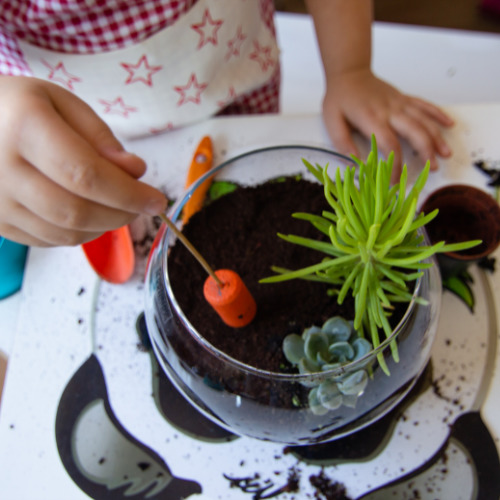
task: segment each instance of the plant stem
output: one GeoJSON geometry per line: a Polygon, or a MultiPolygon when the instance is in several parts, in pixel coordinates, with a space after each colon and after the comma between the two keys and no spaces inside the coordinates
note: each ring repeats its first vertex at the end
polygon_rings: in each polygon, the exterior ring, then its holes
{"type": "Polygon", "coordinates": [[[164,214],[159,214],[159,217],[163,220],[176,236],[184,245],[191,253],[207,272],[214,280],[219,288],[220,289],[224,286],[221,280],[220,280],[204,258],[181,232],[177,228],[173,222],[164,214]]]}

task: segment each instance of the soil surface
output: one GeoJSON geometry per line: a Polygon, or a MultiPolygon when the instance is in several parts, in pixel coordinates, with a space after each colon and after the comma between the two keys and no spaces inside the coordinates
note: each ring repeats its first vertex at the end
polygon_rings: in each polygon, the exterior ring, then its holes
{"type": "Polygon", "coordinates": [[[276,233],[295,234],[316,239],[324,239],[323,235],[308,222],[291,218],[294,211],[318,214],[329,207],[324,198],[322,185],[290,178],[279,182],[270,182],[259,186],[241,188],[216,200],[192,217],[183,232],[214,269],[232,269],[238,273],[249,289],[257,303],[257,316],[248,326],[237,329],[226,326],[203,297],[203,284],[207,277],[206,272],[179,242],[172,248],[169,258],[169,275],[173,292],[180,306],[198,332],[218,349],[247,364],[270,371],[292,371],[282,353],[283,338],[290,333],[301,334],[304,329],[313,325],[321,326],[328,318],[340,314],[347,319],[353,318],[353,303],[347,299],[341,309],[327,291],[331,286],[317,282],[294,280],[273,284],[258,284],[259,280],[274,274],[270,266],[297,269],[320,262],[325,254],[283,241],[276,233]]]}
{"type": "MultiPolygon", "coordinates": [[[[484,221],[484,217],[479,216],[472,213],[465,207],[454,206],[439,208],[439,215],[426,226],[429,236],[432,242],[444,241],[449,244],[462,242],[477,238],[477,235],[488,234],[489,231],[493,232],[487,225],[488,221],[484,221]]],[[[483,242],[480,245],[467,250],[460,251],[459,255],[479,255],[487,250],[487,244],[483,242]]]]}

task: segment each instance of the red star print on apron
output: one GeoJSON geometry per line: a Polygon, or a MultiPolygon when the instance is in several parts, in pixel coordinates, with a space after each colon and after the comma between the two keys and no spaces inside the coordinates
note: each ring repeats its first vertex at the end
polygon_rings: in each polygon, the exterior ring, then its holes
{"type": "Polygon", "coordinates": [[[96,54],[68,54],[52,51],[21,42],[20,46],[34,76],[59,84],[87,102],[102,119],[108,123],[117,135],[126,138],[133,138],[190,124],[216,114],[238,97],[267,83],[278,69],[279,53],[275,37],[260,17],[259,2],[247,0],[200,0],[173,25],[153,35],[143,42],[118,50],[96,54]]]}

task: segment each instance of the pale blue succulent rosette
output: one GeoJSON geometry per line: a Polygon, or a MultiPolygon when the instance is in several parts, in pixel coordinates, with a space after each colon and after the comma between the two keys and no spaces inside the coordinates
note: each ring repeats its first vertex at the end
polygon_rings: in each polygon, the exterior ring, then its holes
{"type": "Polygon", "coordinates": [[[23,279],[28,247],[4,238],[0,236],[0,299],[5,298],[15,293],[21,288],[23,279]]]}
{"type": "MultiPolygon", "coordinates": [[[[290,363],[296,366],[301,374],[319,373],[338,368],[361,359],[372,350],[372,344],[367,340],[359,336],[353,328],[352,323],[341,317],[336,316],[327,320],[322,327],[313,326],[305,330],[302,335],[290,334],[284,339],[283,346],[284,355],[290,363]]],[[[369,379],[367,368],[372,361],[369,357],[366,362],[357,364],[356,369],[343,371],[319,383],[303,383],[311,389],[308,396],[310,410],[317,415],[322,415],[343,405],[354,408],[358,398],[363,394],[369,379]]]]}

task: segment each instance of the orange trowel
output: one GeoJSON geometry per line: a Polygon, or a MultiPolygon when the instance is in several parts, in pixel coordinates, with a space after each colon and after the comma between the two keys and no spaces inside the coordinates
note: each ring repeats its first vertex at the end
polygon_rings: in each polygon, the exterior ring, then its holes
{"type": "Polygon", "coordinates": [[[124,283],[129,280],[133,273],[135,265],[135,256],[132,238],[128,225],[113,230],[107,231],[97,238],[81,245],[88,261],[94,270],[102,279],[111,283],[119,284],[124,283]]]}

